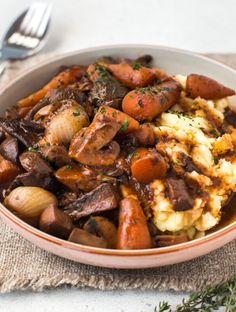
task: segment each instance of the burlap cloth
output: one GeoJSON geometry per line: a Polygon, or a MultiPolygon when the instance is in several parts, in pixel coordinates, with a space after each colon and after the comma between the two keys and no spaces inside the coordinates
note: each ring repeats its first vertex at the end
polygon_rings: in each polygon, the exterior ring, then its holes
{"type": "MultiPolygon", "coordinates": [[[[224,247],[208,255],[180,264],[160,268],[136,270],[127,270],[105,269],[76,263],[59,257],[42,250],[19,236],[0,220],[0,293],[9,292],[15,290],[22,290],[31,289],[35,291],[40,291],[46,288],[58,287],[62,285],[68,285],[81,288],[88,287],[106,290],[117,289],[131,289],[140,288],[144,289],[179,290],[197,290],[209,285],[214,285],[227,280],[236,273],[236,241],[230,243],[224,247]]],[[[11,65],[6,72],[1,84],[13,78],[23,69],[44,59],[46,57],[41,55],[36,58],[28,60],[24,62],[17,62],[11,65]]],[[[234,55],[212,55],[210,56],[236,68],[236,54],[234,55]]]]}

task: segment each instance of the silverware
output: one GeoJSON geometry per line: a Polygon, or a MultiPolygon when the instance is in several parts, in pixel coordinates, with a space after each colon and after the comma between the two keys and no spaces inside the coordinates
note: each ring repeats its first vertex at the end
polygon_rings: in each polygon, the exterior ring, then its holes
{"type": "Polygon", "coordinates": [[[46,36],[48,32],[50,22],[51,10],[52,6],[44,3],[38,2],[34,2],[29,8],[29,9],[22,13],[9,28],[2,42],[2,45],[0,49],[1,56],[0,57],[0,77],[6,67],[8,60],[17,60],[26,58],[35,54],[42,48],[45,43],[46,36]]]}

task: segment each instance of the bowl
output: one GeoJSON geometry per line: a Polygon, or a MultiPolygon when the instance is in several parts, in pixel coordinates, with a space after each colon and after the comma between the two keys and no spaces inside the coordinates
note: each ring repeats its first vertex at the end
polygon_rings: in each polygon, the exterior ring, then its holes
{"type": "MultiPolygon", "coordinates": [[[[0,204],[0,215],[4,221],[8,223],[13,229],[25,238],[43,249],[62,257],[83,263],[97,266],[113,268],[146,268],[162,266],[183,262],[208,253],[222,246],[236,238],[236,222],[233,222],[204,237],[174,246],[142,250],[113,250],[96,248],[73,243],[46,234],[24,222],[8,210],[4,205],[0,204]]],[[[0,93],[0,115],[19,99],[39,88],[56,72],[61,65],[88,64],[92,62],[97,58],[104,55],[116,56],[124,56],[130,58],[134,58],[143,54],[151,54],[154,59],[154,64],[165,70],[171,74],[184,74],[197,73],[209,76],[232,88],[236,87],[236,71],[226,66],[202,56],[196,55],[192,53],[180,50],[164,47],[149,45],[121,45],[117,46],[107,46],[87,49],[62,55],[51,59],[27,71],[6,86],[0,93]]],[[[231,99],[235,102],[235,97],[231,99]]]]}

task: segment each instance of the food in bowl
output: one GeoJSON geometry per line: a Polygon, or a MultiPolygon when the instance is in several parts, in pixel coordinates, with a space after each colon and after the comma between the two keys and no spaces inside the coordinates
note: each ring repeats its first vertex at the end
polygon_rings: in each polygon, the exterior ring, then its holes
{"type": "Polygon", "coordinates": [[[236,141],[236,117],[228,97],[236,94],[233,90],[208,77],[196,74],[170,76],[162,70],[151,66],[152,56],[146,55],[134,60],[104,57],[87,66],[73,66],[60,69],[57,75],[40,90],[18,101],[15,106],[6,112],[5,118],[0,118],[0,171],[1,197],[6,207],[27,222],[47,233],[80,244],[102,248],[133,249],[143,249],[168,246],[184,242],[203,236],[220,222],[222,210],[235,191],[236,179],[236,167],[234,152],[236,141]]]}

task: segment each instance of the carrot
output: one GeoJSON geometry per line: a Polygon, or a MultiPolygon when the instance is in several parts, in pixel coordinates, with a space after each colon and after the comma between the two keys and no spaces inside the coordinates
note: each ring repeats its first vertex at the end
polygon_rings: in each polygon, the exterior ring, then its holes
{"type": "Polygon", "coordinates": [[[138,199],[132,195],[120,201],[119,218],[119,222],[117,238],[117,249],[124,249],[128,250],[139,249],[144,249],[151,248],[152,245],[151,238],[148,228],[146,218],[140,205],[138,199]]]}
{"type": "Polygon", "coordinates": [[[115,64],[101,64],[111,72],[115,78],[116,78],[127,86],[131,88],[142,87],[147,86],[155,77],[155,75],[150,68],[149,68],[142,66],[138,63],[129,64],[125,62],[121,62],[123,63],[115,64]]]}
{"type": "Polygon", "coordinates": [[[123,133],[129,133],[134,131],[138,129],[139,128],[139,124],[138,121],[128,115],[127,114],[113,108],[103,105],[105,106],[101,106],[98,111],[99,114],[104,114],[104,115],[116,120],[117,122],[121,124],[121,129],[119,130],[123,133]]]}
{"type": "Polygon", "coordinates": [[[61,88],[66,86],[70,83],[74,81],[78,78],[81,77],[84,72],[82,68],[78,66],[74,66],[61,72],[43,87],[39,90],[32,94],[18,101],[17,104],[20,107],[34,106],[40,100],[45,96],[47,92],[51,89],[61,88]]]}
{"type": "Polygon", "coordinates": [[[191,74],[187,76],[186,89],[187,95],[192,98],[195,98],[199,96],[205,99],[217,99],[229,96],[235,95],[235,91],[223,85],[218,82],[217,81],[205,76],[196,74],[191,74]]]}
{"type": "Polygon", "coordinates": [[[138,89],[132,91],[127,94],[124,98],[122,102],[122,108],[125,113],[135,118],[140,121],[148,120],[152,120],[160,114],[168,109],[175,104],[179,97],[181,91],[181,87],[179,83],[173,80],[169,80],[158,85],[154,87],[150,87],[138,89]]]}
{"type": "Polygon", "coordinates": [[[16,165],[9,161],[5,159],[0,155],[0,185],[4,183],[7,183],[12,181],[20,172],[20,170],[16,165]]]}
{"type": "Polygon", "coordinates": [[[138,182],[147,184],[151,182],[155,179],[159,179],[163,177],[166,173],[167,169],[167,165],[164,159],[155,149],[139,148],[138,148],[132,157],[131,162],[131,171],[132,175],[138,182]]]}

